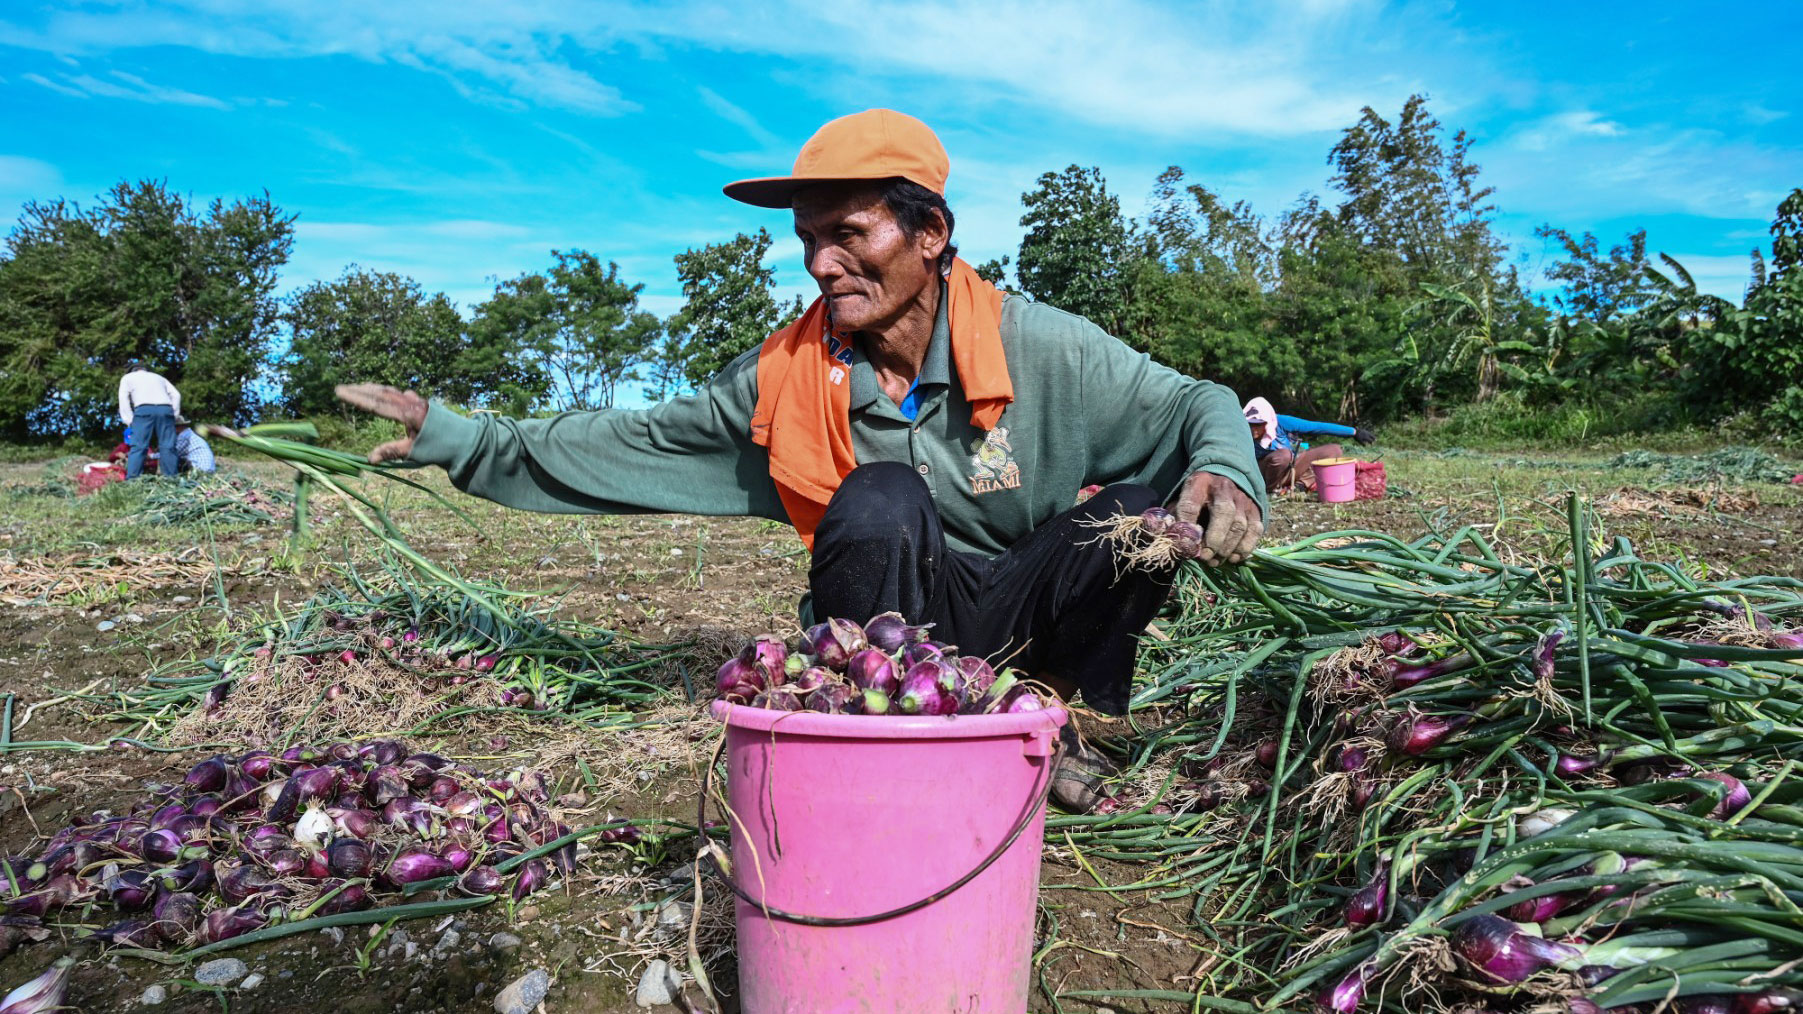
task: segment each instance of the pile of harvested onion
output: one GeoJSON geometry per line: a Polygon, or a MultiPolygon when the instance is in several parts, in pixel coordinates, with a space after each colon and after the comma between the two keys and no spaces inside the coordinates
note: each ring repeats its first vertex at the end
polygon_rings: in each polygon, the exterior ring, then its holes
{"type": "Polygon", "coordinates": [[[807,629],[793,647],[776,635],[757,636],[719,670],[716,689],[726,701],[776,710],[869,715],[940,715],[1023,712],[1043,709],[1044,699],[1012,668],[998,672],[983,658],[958,653],[956,646],[928,640],[929,626],[911,626],[899,613],[887,612],[863,624],[835,617],[807,629]]]}

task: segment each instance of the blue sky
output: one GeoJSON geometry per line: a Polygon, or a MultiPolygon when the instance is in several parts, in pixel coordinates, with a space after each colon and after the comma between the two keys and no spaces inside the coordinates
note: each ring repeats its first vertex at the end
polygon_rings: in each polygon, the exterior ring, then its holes
{"type": "Polygon", "coordinates": [[[160,177],[200,199],[265,190],[300,219],[284,289],[338,274],[348,262],[406,273],[468,308],[503,278],[548,265],[550,248],[589,248],[646,286],[646,306],[666,314],[681,304],[671,255],[764,224],[780,239],[771,257],[788,292],[807,285],[785,214],[734,205],[718,189],[733,178],[786,172],[800,143],[825,119],[879,104],[919,115],[938,130],[953,158],[949,193],[964,254],[974,262],[1015,250],[1020,195],[1040,172],[1074,163],[1100,166],[1130,214],[1140,214],[1156,174],[1167,165],[1270,216],[1326,182],[1325,151],[1366,104],[1392,115],[1411,92],[1426,92],[1443,123],[1468,130],[1523,267],[1536,272],[1552,254],[1532,233],[1540,222],[1599,233],[1606,247],[1640,225],[1712,290],[1737,298],[1777,201],[1803,179],[1803,2],[1751,2],[1706,9],[1693,3],[1392,3],[1373,0],[1275,0],[1240,5],[1024,2],[633,4],[628,3],[176,0],[43,4],[14,0],[0,7],[0,225],[9,228],[22,201],[62,196],[86,200],[124,177],[160,177]]]}

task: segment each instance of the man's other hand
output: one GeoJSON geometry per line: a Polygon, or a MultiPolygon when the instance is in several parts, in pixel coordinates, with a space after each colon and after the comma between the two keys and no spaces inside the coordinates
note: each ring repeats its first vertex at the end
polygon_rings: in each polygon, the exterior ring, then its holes
{"type": "Polygon", "coordinates": [[[366,384],[336,385],[334,392],[339,399],[366,412],[401,423],[407,432],[404,438],[379,445],[371,450],[367,456],[372,465],[409,457],[415,439],[424,423],[429,403],[418,394],[384,385],[366,384]]]}
{"type": "Polygon", "coordinates": [[[1362,445],[1369,445],[1374,443],[1377,438],[1375,434],[1368,429],[1361,427],[1356,427],[1354,435],[1355,440],[1362,445]]]}
{"type": "Polygon", "coordinates": [[[1174,510],[1178,519],[1198,524],[1203,528],[1202,548],[1198,558],[1209,567],[1218,566],[1222,563],[1241,563],[1250,556],[1265,527],[1257,503],[1227,477],[1207,472],[1197,472],[1186,480],[1174,510]]]}

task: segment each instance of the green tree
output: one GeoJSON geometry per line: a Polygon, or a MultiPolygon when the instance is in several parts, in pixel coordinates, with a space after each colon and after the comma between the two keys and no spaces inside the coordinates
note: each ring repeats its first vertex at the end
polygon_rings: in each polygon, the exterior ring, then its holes
{"type": "Polygon", "coordinates": [[[1145,228],[1134,232],[1135,251],[1125,268],[1126,305],[1120,337],[1177,370],[1230,385],[1239,391],[1289,397],[1302,370],[1294,340],[1270,327],[1267,290],[1277,279],[1277,252],[1266,225],[1245,202],[1229,204],[1201,184],[1185,185],[1181,168],[1171,167],[1159,176],[1145,228]]]}
{"type": "Polygon", "coordinates": [[[261,408],[259,380],[278,321],[280,307],[273,296],[278,270],[292,250],[292,220],[265,195],[232,201],[214,200],[201,215],[161,180],[118,184],[93,208],[61,200],[27,203],[0,259],[0,431],[16,440],[32,435],[96,434],[113,429],[117,378],[127,362],[139,357],[164,372],[182,390],[186,415],[242,424],[261,408]]]}
{"type": "Polygon", "coordinates": [[[1410,307],[1414,300],[1403,263],[1393,252],[1370,247],[1342,228],[1332,213],[1308,200],[1285,216],[1279,253],[1281,281],[1270,297],[1272,331],[1295,343],[1297,364],[1282,392],[1302,409],[1345,420],[1394,418],[1416,403],[1423,356],[1418,338],[1410,325],[1410,307]]]}
{"type": "Polygon", "coordinates": [[[686,302],[666,323],[666,337],[652,377],[657,397],[700,388],[738,356],[762,343],[768,336],[796,319],[805,308],[799,298],[780,303],[774,296],[775,271],[763,263],[773,240],[762,226],[753,234],[739,234],[730,240],[685,251],[674,258],[686,302]]]}
{"type": "Polygon", "coordinates": [[[442,292],[427,296],[415,280],[399,274],[365,270],[353,264],[336,280],[316,282],[289,296],[284,317],[292,332],[291,348],[283,367],[283,392],[286,409],[297,415],[349,410],[332,395],[335,384],[368,381],[417,390],[462,404],[471,404],[477,392],[494,386],[469,372],[463,360],[463,320],[442,292]]]}
{"type": "Polygon", "coordinates": [[[638,378],[637,370],[663,330],[657,316],[639,308],[638,298],[644,287],[621,279],[616,263],[602,261],[583,250],[551,251],[556,261],[545,274],[529,273],[499,284],[492,298],[477,306],[469,328],[475,343],[491,349],[519,348],[538,358],[536,368],[507,386],[512,399],[561,410],[587,410],[612,406],[619,385],[638,378]]]}
{"type": "Polygon", "coordinates": [[[1587,232],[1576,238],[1564,230],[1546,224],[1536,229],[1536,236],[1558,242],[1566,257],[1545,270],[1548,278],[1560,284],[1560,292],[1553,296],[1553,305],[1564,315],[1603,324],[1628,316],[1642,308],[1652,297],[1654,289],[1646,273],[1649,263],[1646,231],[1641,229],[1629,234],[1625,244],[1612,247],[1606,256],[1601,253],[1597,237],[1587,232]]]}
{"type": "Polygon", "coordinates": [[[1035,188],[1021,196],[1025,210],[1020,224],[1026,228],[1016,259],[1016,274],[1024,292],[1033,298],[1086,318],[1106,330],[1119,334],[1125,305],[1124,278],[1128,256],[1128,225],[1121,215],[1118,198],[1109,192],[1099,169],[1072,165],[1060,173],[1045,173],[1038,178],[1035,188]]]}
{"type": "Polygon", "coordinates": [[[1671,275],[1649,269],[1648,274],[1659,287],[1659,294],[1641,315],[1642,326],[1653,329],[1682,349],[1688,399],[1719,413],[1754,408],[1771,424],[1793,430],[1803,423],[1803,188],[1795,189],[1779,204],[1771,226],[1772,256],[1769,265],[1757,271],[1742,307],[1697,291],[1693,280],[1674,259],[1663,257],[1671,275]]]}

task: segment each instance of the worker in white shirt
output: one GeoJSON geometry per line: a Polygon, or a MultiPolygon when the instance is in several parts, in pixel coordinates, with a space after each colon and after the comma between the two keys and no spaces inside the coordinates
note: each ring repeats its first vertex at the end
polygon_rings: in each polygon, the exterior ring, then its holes
{"type": "Polygon", "coordinates": [[[141,362],[134,360],[128,364],[126,373],[119,383],[119,416],[130,429],[130,449],[127,459],[126,476],[128,480],[136,478],[143,472],[145,454],[153,439],[158,452],[160,474],[168,478],[177,475],[178,460],[175,420],[180,410],[180,394],[166,378],[145,368],[141,362]]]}

